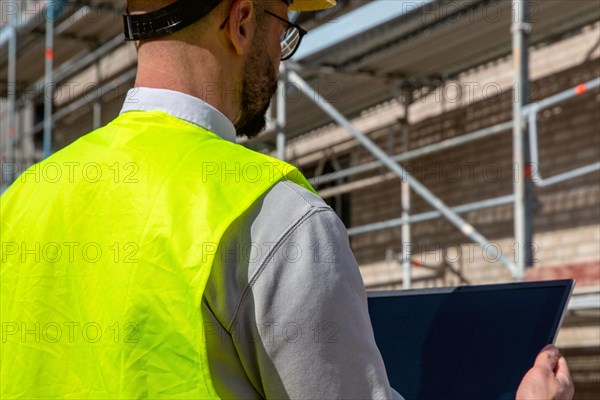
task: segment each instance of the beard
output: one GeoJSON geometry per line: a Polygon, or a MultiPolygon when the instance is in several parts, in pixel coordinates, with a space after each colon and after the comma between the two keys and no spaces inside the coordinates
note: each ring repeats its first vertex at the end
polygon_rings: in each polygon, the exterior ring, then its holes
{"type": "Polygon", "coordinates": [[[235,125],[237,136],[252,138],[256,136],[265,129],[266,123],[266,113],[269,107],[270,101],[277,89],[278,81],[276,72],[270,61],[262,41],[256,40],[253,45],[250,55],[243,68],[241,103],[241,114],[240,118],[235,125]]]}

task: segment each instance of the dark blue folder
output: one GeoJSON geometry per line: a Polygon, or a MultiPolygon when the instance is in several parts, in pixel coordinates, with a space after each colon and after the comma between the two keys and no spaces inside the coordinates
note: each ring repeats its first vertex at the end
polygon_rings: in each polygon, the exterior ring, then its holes
{"type": "Polygon", "coordinates": [[[408,400],[475,400],[514,399],[518,385],[528,369],[532,366],[538,352],[546,345],[555,341],[575,280],[552,281],[381,292],[369,292],[369,310],[377,345],[383,357],[391,386],[408,400]]]}

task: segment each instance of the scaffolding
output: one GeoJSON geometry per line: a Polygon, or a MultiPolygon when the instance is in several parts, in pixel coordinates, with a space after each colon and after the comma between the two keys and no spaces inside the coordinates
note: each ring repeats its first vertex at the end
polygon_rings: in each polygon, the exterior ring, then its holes
{"type": "MultiPolygon", "coordinates": [[[[279,88],[275,98],[276,118],[266,133],[247,145],[254,146],[273,145],[279,158],[285,159],[287,142],[332,120],[344,128],[375,157],[375,161],[315,177],[311,183],[332,182],[384,166],[401,179],[402,189],[402,214],[399,218],[351,228],[348,232],[351,236],[402,225],[403,247],[402,251],[403,286],[411,287],[410,225],[443,216],[468,238],[488,249],[517,280],[522,280],[526,266],[532,265],[532,185],[548,186],[600,170],[600,162],[543,179],[538,169],[532,177],[530,164],[538,162],[537,115],[541,110],[600,86],[600,78],[581,83],[578,87],[529,105],[529,83],[528,49],[532,43],[541,43],[598,21],[600,10],[591,1],[577,0],[569,2],[546,1],[533,4],[528,0],[425,0],[418,2],[403,0],[375,0],[317,28],[306,37],[304,44],[292,60],[281,65],[279,88]],[[408,111],[418,92],[429,93],[470,68],[511,54],[514,62],[515,97],[513,120],[416,149],[390,156],[349,121],[363,110],[394,98],[402,102],[405,110],[404,120],[408,122],[408,111]],[[446,150],[512,130],[515,171],[513,194],[450,207],[404,168],[401,163],[420,156],[446,150]],[[476,228],[461,217],[462,213],[511,203],[514,208],[514,236],[518,247],[514,261],[507,259],[476,228]],[[426,200],[434,210],[412,215],[410,197],[412,191],[426,200]],[[331,87],[336,89],[335,106],[331,98],[331,87]],[[537,17],[532,20],[532,9],[537,17]]],[[[2,133],[2,191],[30,164],[51,154],[54,127],[58,121],[93,102],[93,129],[101,125],[102,97],[130,83],[135,78],[135,61],[125,62],[109,80],[96,75],[96,97],[76,96],[59,109],[53,109],[56,88],[78,74],[98,67],[98,61],[124,47],[119,18],[126,1],[104,1],[96,0],[72,2],[58,1],[2,1],[3,26],[0,31],[0,51],[9,56],[0,63],[0,77],[6,84],[0,95],[7,99],[6,127],[2,133]],[[33,97],[43,95],[43,120],[29,121],[17,127],[17,114],[33,97]],[[43,131],[42,150],[35,151],[30,140],[43,131]],[[46,42],[42,48],[39,39],[42,30],[46,42]],[[44,55],[43,67],[36,55],[44,55]]],[[[404,141],[408,144],[408,124],[404,124],[404,141]]]]}

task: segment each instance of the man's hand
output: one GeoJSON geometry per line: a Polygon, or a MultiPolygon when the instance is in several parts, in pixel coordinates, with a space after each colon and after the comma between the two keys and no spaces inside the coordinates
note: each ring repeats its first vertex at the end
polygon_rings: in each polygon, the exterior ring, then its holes
{"type": "Polygon", "coordinates": [[[516,397],[517,400],[572,400],[574,393],[574,388],[571,376],[565,359],[554,345],[548,345],[540,352],[535,361],[534,365],[525,375],[518,389],[516,397]]]}

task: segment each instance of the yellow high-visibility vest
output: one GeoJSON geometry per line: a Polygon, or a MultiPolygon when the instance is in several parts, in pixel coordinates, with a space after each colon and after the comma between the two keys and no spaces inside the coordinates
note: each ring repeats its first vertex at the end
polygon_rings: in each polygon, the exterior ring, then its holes
{"type": "Polygon", "coordinates": [[[2,338],[0,358],[1,398],[128,398],[218,398],[211,381],[201,309],[203,294],[219,244],[226,229],[277,182],[285,178],[313,190],[298,170],[290,165],[222,139],[213,133],[159,111],[124,113],[108,125],[89,134],[23,173],[0,199],[1,316],[2,338]]]}

